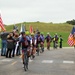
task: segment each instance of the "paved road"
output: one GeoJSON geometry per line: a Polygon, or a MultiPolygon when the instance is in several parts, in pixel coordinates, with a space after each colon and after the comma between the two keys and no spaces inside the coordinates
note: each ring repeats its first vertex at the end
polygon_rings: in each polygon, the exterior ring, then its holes
{"type": "Polygon", "coordinates": [[[36,56],[36,57],[34,60],[30,60],[29,63],[29,69],[26,73],[24,70],[22,66],[21,56],[17,56],[14,58],[8,59],[10,58],[1,57],[0,55],[0,75],[75,75],[75,49],[71,48],[65,48],[61,49],[54,49],[56,50],[52,49],[50,51],[46,50],[45,51],[45,52],[40,54],[40,56],[36,56]]]}

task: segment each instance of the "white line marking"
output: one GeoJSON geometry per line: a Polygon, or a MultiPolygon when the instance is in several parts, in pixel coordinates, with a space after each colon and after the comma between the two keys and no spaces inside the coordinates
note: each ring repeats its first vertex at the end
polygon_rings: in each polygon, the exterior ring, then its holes
{"type": "Polygon", "coordinates": [[[53,63],[53,60],[43,60],[42,63],[53,63]]]}
{"type": "Polygon", "coordinates": [[[32,62],[34,60],[29,59],[29,62],[32,62]]]}
{"type": "Polygon", "coordinates": [[[63,63],[72,64],[74,64],[74,61],[63,61],[63,63]]]}
{"type": "MultiPolygon", "coordinates": [[[[33,60],[32,61],[29,57],[29,62],[32,62],[33,60]]],[[[23,62],[22,59],[21,62],[23,62]]]]}
{"type": "Polygon", "coordinates": [[[17,61],[16,61],[11,64],[12,65],[13,65],[17,63],[17,61]]]}
{"type": "Polygon", "coordinates": [[[13,60],[14,59],[2,59],[4,60],[0,60],[1,61],[9,62],[13,60]]]}

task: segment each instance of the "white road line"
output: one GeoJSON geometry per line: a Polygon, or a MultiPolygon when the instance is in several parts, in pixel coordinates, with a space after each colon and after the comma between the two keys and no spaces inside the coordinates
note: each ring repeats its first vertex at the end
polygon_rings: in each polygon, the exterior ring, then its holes
{"type": "Polygon", "coordinates": [[[29,62],[32,62],[34,60],[29,59],[29,62]]]}
{"type": "MultiPolygon", "coordinates": [[[[33,60],[32,61],[29,57],[29,62],[32,62],[33,60]]],[[[22,60],[21,61],[22,63],[22,60]]]]}
{"type": "Polygon", "coordinates": [[[53,63],[53,60],[43,60],[42,63],[53,63]]]}
{"type": "Polygon", "coordinates": [[[17,63],[17,61],[16,61],[11,64],[12,65],[13,65],[17,63]]]}
{"type": "Polygon", "coordinates": [[[74,61],[63,61],[63,63],[72,64],[74,64],[74,61]]]}
{"type": "Polygon", "coordinates": [[[14,59],[3,59],[1,60],[0,61],[6,62],[9,62],[13,60],[14,59]]]}
{"type": "MultiPolygon", "coordinates": [[[[60,62],[58,59],[59,64],[60,63],[67,64],[74,64],[75,62],[74,61],[70,61],[64,60],[60,62]]],[[[48,63],[46,64],[53,63],[57,63],[57,61],[53,60],[43,60],[42,63],[48,63]]]]}

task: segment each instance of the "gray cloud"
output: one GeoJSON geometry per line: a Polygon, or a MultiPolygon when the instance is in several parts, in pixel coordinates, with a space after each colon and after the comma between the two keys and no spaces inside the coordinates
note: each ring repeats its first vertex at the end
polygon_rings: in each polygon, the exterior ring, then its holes
{"type": "Polygon", "coordinates": [[[64,22],[71,19],[74,19],[75,11],[75,0],[0,0],[0,9],[3,20],[4,23],[7,24],[15,23],[19,22],[28,21],[35,21],[40,20],[38,21],[53,22],[64,22]]]}

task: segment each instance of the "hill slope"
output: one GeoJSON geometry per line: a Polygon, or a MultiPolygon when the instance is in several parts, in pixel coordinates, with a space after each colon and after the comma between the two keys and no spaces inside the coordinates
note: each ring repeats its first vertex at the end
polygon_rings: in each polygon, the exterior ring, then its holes
{"type": "MultiPolygon", "coordinates": [[[[53,37],[55,33],[58,33],[58,35],[62,35],[64,41],[63,42],[63,46],[68,46],[67,41],[67,39],[71,31],[73,26],[69,24],[64,23],[56,24],[49,23],[37,22],[26,22],[22,23],[26,26],[26,30],[29,30],[29,27],[30,25],[34,27],[33,28],[35,31],[38,27],[39,31],[40,31],[44,32],[45,36],[47,32],[51,32],[50,33],[53,37]]],[[[12,31],[13,29],[13,25],[8,25],[10,26],[5,26],[7,31],[12,31]]],[[[19,24],[16,24],[18,27],[20,31],[21,23],[17,23],[19,24]]]]}

